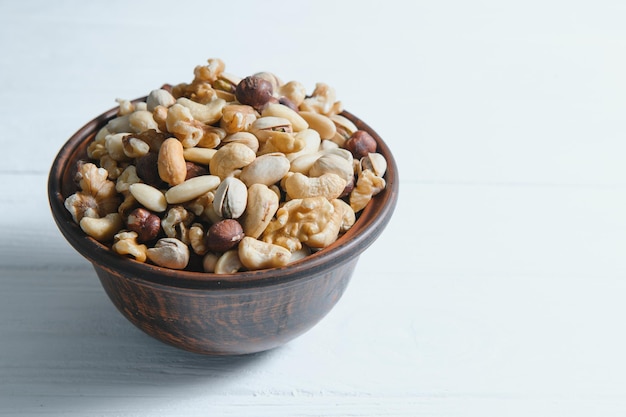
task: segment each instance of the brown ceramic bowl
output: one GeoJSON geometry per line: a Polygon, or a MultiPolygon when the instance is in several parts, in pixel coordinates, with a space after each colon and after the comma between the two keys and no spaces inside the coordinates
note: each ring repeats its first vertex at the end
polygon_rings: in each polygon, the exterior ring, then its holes
{"type": "Polygon", "coordinates": [[[386,144],[369,126],[348,112],[343,113],[361,129],[368,131],[378,142],[378,151],[384,155],[388,163],[386,176],[387,188],[373,199],[361,213],[355,225],[332,245],[304,259],[284,267],[225,275],[173,270],[134,261],[114,253],[106,246],[87,236],[72,219],[70,214],[64,207],[64,199],[76,191],[73,177],[77,160],[86,158],[87,145],[102,126],[115,116],[117,109],[113,109],[93,119],[74,134],[60,150],[51,167],[48,184],[48,191],[52,214],[60,230],[70,244],[82,255],[92,263],[104,289],[116,307],[129,321],[148,334],[168,344],[197,353],[221,355],[245,354],[263,351],[282,345],[310,329],[330,311],[344,293],[361,253],[375,241],[386,226],[396,205],[398,193],[398,175],[396,163],[386,144]]]}

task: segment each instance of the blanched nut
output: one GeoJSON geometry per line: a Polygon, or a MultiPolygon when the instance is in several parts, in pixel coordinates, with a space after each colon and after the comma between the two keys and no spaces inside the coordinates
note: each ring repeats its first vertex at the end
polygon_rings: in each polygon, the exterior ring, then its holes
{"type": "Polygon", "coordinates": [[[321,139],[331,139],[335,136],[336,132],[336,126],[330,118],[325,115],[314,112],[308,111],[301,111],[299,114],[308,124],[310,128],[317,131],[320,135],[321,139]]]}
{"type": "Polygon", "coordinates": [[[176,238],[163,238],[158,240],[154,247],[147,249],[147,258],[159,266],[174,269],[184,269],[187,265],[189,261],[190,255],[188,246],[176,238]]]}
{"type": "Polygon", "coordinates": [[[339,235],[344,215],[345,208],[339,204],[330,202],[325,197],[312,197],[308,198],[291,200],[284,204],[276,213],[276,219],[271,221],[262,236],[263,241],[282,246],[293,252],[301,249],[303,244],[313,248],[323,248],[334,242],[339,235]]]}
{"type": "Polygon", "coordinates": [[[375,195],[384,189],[386,185],[386,181],[382,178],[375,175],[374,172],[369,169],[365,169],[359,174],[355,187],[350,194],[350,205],[354,211],[356,213],[363,209],[371,199],[375,195]]]}
{"type": "Polygon", "coordinates": [[[195,217],[194,214],[188,211],[182,206],[174,206],[168,210],[167,214],[161,222],[161,226],[166,235],[171,238],[176,238],[186,244],[190,244],[189,237],[189,227],[192,223],[195,217]]]}
{"type": "Polygon", "coordinates": [[[177,138],[168,138],[162,143],[158,156],[158,172],[161,179],[169,184],[173,186],[180,184],[185,181],[187,172],[182,143],[177,138]]]}
{"type": "Polygon", "coordinates": [[[186,202],[190,201],[215,189],[220,183],[220,178],[214,175],[201,175],[186,180],[182,183],[172,187],[165,192],[165,196],[167,203],[174,204],[186,202]]]}
{"type": "Polygon", "coordinates": [[[137,241],[137,233],[133,231],[121,231],[114,236],[114,242],[112,246],[113,251],[121,255],[129,255],[139,262],[145,262],[147,258],[147,246],[143,244],[139,244],[137,241]]]}
{"type": "Polygon", "coordinates": [[[82,230],[88,235],[101,242],[110,241],[117,232],[122,228],[123,224],[121,216],[117,213],[112,213],[100,218],[84,217],[80,220],[79,224],[82,230]]]}
{"type": "Polygon", "coordinates": [[[151,211],[159,213],[165,211],[167,207],[167,202],[164,194],[156,188],[144,183],[134,183],[129,186],[129,192],[136,198],[139,203],[151,211]]]}
{"type": "Polygon", "coordinates": [[[223,146],[218,150],[212,158],[209,165],[209,170],[212,175],[216,175],[223,179],[234,174],[238,170],[250,164],[256,157],[256,153],[244,144],[234,142],[223,146]]]}
{"type": "Polygon", "coordinates": [[[83,217],[90,217],[95,218],[104,216],[108,214],[116,212],[120,202],[120,200],[115,188],[115,183],[107,179],[108,173],[104,168],[98,168],[94,163],[80,163],[75,178],[81,191],[79,191],[67,198],[64,203],[65,207],[70,213],[75,222],[79,223],[83,217]]]}
{"type": "Polygon", "coordinates": [[[257,238],[262,234],[278,209],[279,207],[279,196],[266,185],[257,183],[250,186],[248,190],[248,197],[246,210],[242,222],[243,230],[246,236],[257,238]]]}
{"type": "Polygon", "coordinates": [[[183,151],[183,156],[186,161],[193,162],[201,164],[208,165],[213,156],[217,151],[216,149],[203,148],[197,147],[191,148],[185,148],[183,151]]]}
{"type": "Polygon", "coordinates": [[[215,264],[213,273],[218,274],[232,274],[237,272],[243,268],[243,265],[240,260],[237,249],[233,249],[224,253],[220,256],[215,264]]]}
{"type": "Polygon", "coordinates": [[[339,197],[343,192],[348,182],[338,175],[333,173],[326,173],[318,177],[308,177],[300,173],[291,173],[284,181],[284,188],[286,192],[291,199],[298,199],[314,197],[322,197],[328,200],[332,200],[339,197]]]}
{"type": "Polygon", "coordinates": [[[227,134],[232,134],[237,132],[246,131],[257,118],[258,114],[254,109],[254,108],[248,105],[234,104],[228,104],[223,109],[220,121],[220,127],[225,130],[227,134]]]}
{"type": "Polygon", "coordinates": [[[282,104],[277,103],[273,103],[265,106],[261,114],[262,117],[266,117],[271,116],[283,118],[288,120],[291,124],[292,128],[294,132],[298,132],[308,128],[309,126],[306,120],[297,112],[286,106],[282,104]]]}
{"type": "Polygon", "coordinates": [[[238,249],[239,260],[248,270],[254,270],[278,267],[288,264],[291,256],[291,252],[285,248],[281,246],[261,241],[251,237],[244,237],[239,244],[238,249]]]}

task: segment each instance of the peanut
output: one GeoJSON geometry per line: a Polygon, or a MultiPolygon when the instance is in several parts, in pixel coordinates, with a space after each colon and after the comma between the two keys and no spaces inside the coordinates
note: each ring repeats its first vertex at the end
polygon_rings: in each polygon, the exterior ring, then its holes
{"type": "Polygon", "coordinates": [[[173,186],[180,184],[186,179],[186,164],[182,144],[177,138],[168,138],[162,143],[158,156],[158,172],[161,179],[169,184],[173,186]]]}

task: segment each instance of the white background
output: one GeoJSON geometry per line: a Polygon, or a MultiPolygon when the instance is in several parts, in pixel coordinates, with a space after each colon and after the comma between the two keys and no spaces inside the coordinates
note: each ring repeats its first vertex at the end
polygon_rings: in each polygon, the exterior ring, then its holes
{"type": "Polygon", "coordinates": [[[127,416],[622,416],[626,414],[626,261],[626,4],[622,1],[284,1],[21,1],[0,1],[0,297],[0,415],[127,416]],[[228,72],[243,76],[266,69],[286,80],[300,80],[311,90],[318,80],[333,85],[346,108],[363,119],[383,137],[396,156],[400,171],[400,198],[394,217],[380,239],[362,257],[347,292],[333,311],[311,331],[283,347],[248,357],[212,358],[183,352],[154,341],[127,322],[109,302],[90,265],[65,242],[50,216],[45,188],[49,166],[62,144],[83,124],[116,104],[114,99],[139,97],[164,83],[190,82],[194,67],[212,56],[224,59],[228,72]]]}

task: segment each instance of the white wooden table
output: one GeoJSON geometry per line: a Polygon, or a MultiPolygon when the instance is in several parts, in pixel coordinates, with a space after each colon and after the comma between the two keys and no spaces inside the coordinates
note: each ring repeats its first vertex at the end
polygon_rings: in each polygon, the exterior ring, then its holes
{"type": "Polygon", "coordinates": [[[433,2],[243,1],[230,3],[206,1],[26,1],[0,1],[0,231],[0,416],[626,416],[626,7],[622,1],[433,2]],[[89,119],[115,105],[115,98],[135,98],[166,82],[190,81],[193,67],[211,57],[223,58],[230,72],[243,75],[265,69],[312,87],[319,80],[333,85],[346,108],[366,121],[382,135],[396,155],[401,175],[399,204],[388,230],[362,257],[348,290],[334,310],[308,333],[279,349],[244,357],[204,357],[171,348],[144,335],[121,316],[107,298],[90,265],[66,243],[54,224],[47,205],[46,180],[51,161],[65,140],[89,119]]]}

